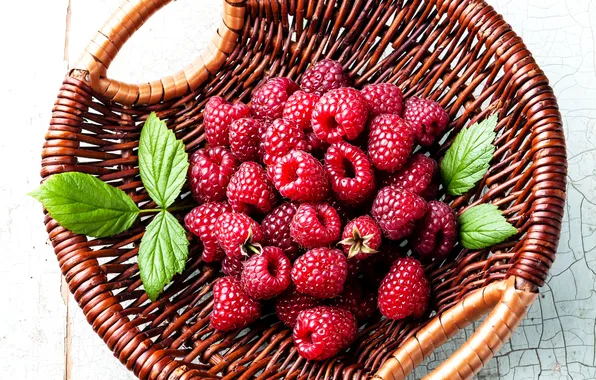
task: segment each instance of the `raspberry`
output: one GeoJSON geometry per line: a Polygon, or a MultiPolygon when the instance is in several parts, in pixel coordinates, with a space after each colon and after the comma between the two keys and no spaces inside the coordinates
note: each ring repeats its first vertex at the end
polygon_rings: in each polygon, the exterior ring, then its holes
{"type": "Polygon", "coordinates": [[[428,200],[434,198],[438,192],[438,183],[435,181],[439,171],[439,166],[435,160],[422,154],[414,154],[401,170],[395,173],[387,173],[381,181],[384,186],[397,185],[413,192],[428,200]]]}
{"type": "Polygon", "coordinates": [[[284,106],[290,95],[299,89],[298,85],[289,78],[277,77],[268,80],[254,91],[251,97],[251,105],[252,113],[255,118],[273,120],[282,117],[284,106]]]}
{"type": "Polygon", "coordinates": [[[298,207],[295,203],[288,202],[279,206],[268,214],[262,221],[261,226],[263,234],[263,240],[265,244],[281,248],[288,258],[292,261],[296,259],[300,251],[299,245],[295,243],[290,234],[290,225],[298,207]]]}
{"type": "Polygon", "coordinates": [[[245,262],[244,259],[247,256],[239,257],[226,256],[222,261],[222,272],[227,275],[239,280],[240,280],[243,267],[245,262]]]}
{"type": "Polygon", "coordinates": [[[382,83],[378,84],[371,84],[364,87],[361,91],[361,93],[366,100],[371,115],[376,116],[383,114],[393,114],[401,116],[403,111],[403,95],[400,89],[396,85],[389,83],[382,83]]]}
{"type": "Polygon", "coordinates": [[[429,99],[410,97],[405,103],[404,119],[412,125],[416,132],[418,143],[424,146],[430,146],[436,138],[442,135],[448,125],[449,119],[448,115],[444,109],[437,103],[429,99]]]}
{"type": "Polygon", "coordinates": [[[450,253],[454,246],[457,237],[456,216],[452,209],[447,204],[437,201],[430,201],[428,204],[428,210],[423,220],[419,223],[414,237],[413,248],[420,256],[427,258],[432,258],[443,259],[450,253]]]}
{"type": "Polygon", "coordinates": [[[381,170],[392,172],[399,170],[405,164],[413,149],[415,136],[412,127],[397,115],[381,115],[376,117],[371,121],[368,146],[368,154],[375,167],[381,170]]]}
{"type": "Polygon", "coordinates": [[[324,200],[327,196],[329,191],[329,183],[326,172],[322,164],[311,155],[305,152],[297,150],[294,150],[279,160],[274,169],[273,178],[274,185],[281,195],[292,200],[301,202],[318,201],[324,200]]]}
{"type": "Polygon", "coordinates": [[[225,212],[230,212],[231,208],[228,204],[219,202],[210,202],[196,207],[184,217],[186,228],[192,233],[199,238],[203,245],[202,258],[204,262],[210,262],[222,260],[225,256],[224,252],[219,246],[215,234],[215,225],[218,217],[225,212]]]}
{"type": "Polygon", "coordinates": [[[260,121],[250,118],[243,118],[235,121],[229,126],[229,135],[230,149],[235,156],[242,162],[253,161],[258,158],[259,147],[261,139],[261,135],[260,132],[263,127],[260,121]]]}
{"type": "Polygon", "coordinates": [[[337,249],[325,248],[316,248],[306,252],[296,260],[292,269],[291,276],[296,288],[299,292],[307,294],[317,298],[332,298],[338,295],[342,292],[347,273],[347,263],[345,257],[341,251],[337,249]]]}
{"type": "Polygon", "coordinates": [[[290,234],[295,241],[306,248],[313,248],[327,246],[331,245],[338,240],[341,232],[341,220],[335,209],[326,203],[318,203],[314,204],[304,203],[299,206],[291,223],[290,234]]]}
{"type": "Polygon", "coordinates": [[[246,117],[250,114],[250,110],[248,106],[240,102],[232,104],[217,95],[209,99],[205,106],[203,117],[204,128],[207,141],[211,147],[222,146],[229,147],[229,128],[233,121],[246,117]]]}
{"type": "Polygon", "coordinates": [[[307,132],[306,133],[306,140],[309,146],[311,147],[313,154],[317,154],[317,157],[319,157],[319,154],[324,154],[327,150],[329,146],[329,144],[319,139],[314,132],[310,131],[309,131],[307,132]]]}
{"type": "Polygon", "coordinates": [[[306,139],[304,131],[293,121],[286,119],[276,119],[267,129],[262,140],[265,154],[263,160],[266,165],[275,165],[278,161],[292,150],[297,149],[307,151],[311,149],[306,139]]]}
{"type": "Polygon", "coordinates": [[[238,166],[238,162],[232,153],[223,147],[216,147],[208,149],[200,149],[194,152],[190,158],[190,171],[189,169],[191,191],[196,200],[201,203],[213,201],[222,201],[226,199],[226,188],[231,178],[238,166]]]}
{"type": "Polygon", "coordinates": [[[339,199],[347,204],[358,204],[370,198],[376,188],[373,168],[369,159],[361,149],[344,142],[339,142],[330,147],[325,155],[325,166],[331,183],[332,189],[339,199]]]}
{"type": "Polygon", "coordinates": [[[275,301],[275,308],[278,318],[286,325],[292,328],[294,327],[298,315],[301,311],[313,308],[317,306],[321,305],[322,301],[309,295],[299,293],[296,289],[294,285],[290,285],[290,287],[280,296],[275,301]]]}
{"type": "Polygon", "coordinates": [[[367,320],[374,314],[377,309],[377,300],[376,291],[369,291],[363,290],[362,286],[359,283],[355,282],[346,285],[342,293],[331,301],[331,305],[345,309],[352,313],[358,320],[363,321],[367,320]]]}
{"type": "Polygon", "coordinates": [[[297,91],[288,98],[283,111],[283,118],[294,121],[302,130],[309,130],[311,126],[311,119],[313,110],[321,97],[318,95],[301,91],[297,91]]]}
{"type": "Polygon", "coordinates": [[[367,285],[375,286],[377,290],[384,276],[388,273],[392,263],[398,258],[404,256],[404,255],[400,247],[390,242],[384,242],[379,251],[373,255],[366,257],[361,260],[348,260],[348,281],[365,281],[367,285]]]}
{"type": "Polygon", "coordinates": [[[228,201],[235,212],[240,212],[250,214],[255,213],[266,213],[272,210],[276,203],[277,199],[277,194],[266,173],[262,167],[255,162],[246,162],[241,164],[238,170],[230,180],[227,190],[228,201]]]}
{"type": "Polygon", "coordinates": [[[291,269],[291,265],[289,260],[284,254],[280,248],[274,247],[264,247],[260,253],[254,255],[247,260],[242,271],[241,278],[242,288],[246,294],[255,299],[263,300],[275,297],[283,292],[289,285],[291,281],[290,275],[291,269]]]}
{"type": "Polygon", "coordinates": [[[423,217],[427,209],[427,205],[424,199],[408,190],[395,186],[388,186],[379,191],[373,203],[371,213],[383,231],[385,236],[389,239],[394,240],[398,240],[411,234],[414,228],[415,222],[423,217]]]}
{"type": "Polygon", "coordinates": [[[215,230],[219,245],[223,248],[227,256],[235,257],[239,258],[248,255],[249,251],[253,252],[257,251],[255,244],[259,243],[262,239],[262,233],[259,224],[246,215],[232,212],[226,212],[217,217],[215,230]]]}
{"type": "Polygon", "coordinates": [[[428,305],[430,296],[430,286],[428,281],[425,276],[424,269],[420,262],[410,257],[397,259],[393,264],[388,275],[383,280],[379,289],[378,296],[378,302],[379,308],[382,314],[389,319],[399,320],[411,316],[415,318],[422,317],[428,305]]]}
{"type": "Polygon", "coordinates": [[[220,331],[228,331],[243,328],[254,322],[260,318],[261,310],[259,303],[253,300],[243,292],[239,281],[231,277],[222,277],[216,281],[213,287],[213,309],[210,316],[211,326],[220,331]]]}
{"type": "Polygon", "coordinates": [[[352,88],[345,87],[330,91],[321,97],[313,112],[311,121],[313,130],[318,138],[329,143],[333,143],[341,141],[344,137],[349,140],[355,140],[365,128],[368,115],[368,109],[365,100],[359,92],[352,88]]]}
{"type": "Polygon", "coordinates": [[[382,234],[381,229],[371,216],[366,215],[357,218],[349,222],[344,229],[340,243],[343,245],[343,249],[349,259],[363,259],[378,251],[381,244],[382,234]]]}
{"type": "Polygon", "coordinates": [[[352,83],[347,73],[345,73],[342,66],[339,62],[328,59],[325,59],[313,65],[303,73],[300,85],[304,92],[316,94],[320,96],[329,91],[335,89],[348,86],[352,83]]]}
{"type": "Polygon", "coordinates": [[[319,306],[312,309],[305,310],[299,313],[293,332],[293,339],[298,352],[301,356],[308,360],[322,360],[330,358],[336,355],[347,348],[354,340],[358,331],[355,317],[349,312],[342,308],[326,306],[319,306]]]}

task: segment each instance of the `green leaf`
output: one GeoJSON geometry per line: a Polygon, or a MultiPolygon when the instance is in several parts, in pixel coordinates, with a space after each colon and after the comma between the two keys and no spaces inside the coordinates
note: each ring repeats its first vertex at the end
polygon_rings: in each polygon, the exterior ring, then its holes
{"type": "Polygon", "coordinates": [[[178,196],[186,179],[187,170],[189,165],[188,158],[183,142],[176,139],[174,132],[168,129],[165,123],[158,118],[153,111],[147,119],[141,132],[138,152],[139,158],[139,168],[142,181],[150,196],[162,209],[170,206],[178,196]]]}
{"type": "Polygon", "coordinates": [[[107,184],[91,175],[77,172],[70,172],[54,175],[41,184],[39,188],[29,194],[42,203],[49,213],[59,224],[75,233],[96,237],[104,237],[114,235],[126,230],[130,227],[138,216],[139,210],[135,203],[121,190],[107,184]]]}
{"type": "Polygon", "coordinates": [[[454,195],[460,195],[471,189],[482,178],[489,168],[489,163],[492,158],[495,148],[492,143],[496,137],[494,130],[498,122],[496,113],[487,119],[468,128],[464,128],[456,137],[453,143],[446,153],[441,163],[441,173],[443,181],[448,193],[454,195]]]}
{"type": "Polygon", "coordinates": [[[514,235],[518,232],[516,228],[506,221],[501,212],[495,205],[489,204],[482,204],[466,210],[460,217],[458,221],[460,226],[460,240],[463,246],[469,249],[479,249],[486,248],[501,242],[514,235]]]}
{"type": "Polygon", "coordinates": [[[153,301],[157,298],[176,273],[181,273],[184,269],[188,255],[188,249],[189,241],[187,240],[185,231],[176,218],[167,211],[161,211],[154,218],[147,227],[139,248],[138,264],[143,285],[149,298],[153,301]]]}

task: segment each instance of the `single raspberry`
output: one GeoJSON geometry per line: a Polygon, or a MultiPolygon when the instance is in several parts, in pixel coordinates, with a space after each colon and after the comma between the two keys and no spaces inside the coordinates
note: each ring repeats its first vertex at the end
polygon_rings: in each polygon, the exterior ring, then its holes
{"type": "Polygon", "coordinates": [[[347,263],[345,257],[341,251],[337,249],[325,248],[316,248],[306,252],[296,260],[292,269],[292,279],[298,291],[312,296],[318,298],[332,298],[338,295],[342,292],[347,273],[347,263]]]}
{"type": "Polygon", "coordinates": [[[290,285],[290,287],[281,295],[275,300],[275,308],[278,318],[286,325],[292,328],[294,327],[298,315],[301,311],[313,308],[317,306],[321,305],[322,301],[309,295],[303,294],[297,291],[294,285],[290,285]]]}
{"type": "Polygon", "coordinates": [[[261,222],[261,227],[263,234],[263,238],[264,244],[281,248],[282,250],[291,261],[295,260],[298,256],[300,252],[300,247],[292,238],[290,234],[290,226],[293,218],[298,208],[298,204],[290,202],[286,202],[276,208],[267,215],[261,222]]]}
{"type": "Polygon", "coordinates": [[[312,114],[311,124],[314,132],[318,138],[329,143],[335,143],[341,141],[344,137],[349,140],[355,140],[365,128],[368,115],[368,108],[365,100],[359,92],[352,88],[345,87],[330,91],[321,97],[312,114]]]}
{"type": "Polygon", "coordinates": [[[381,170],[392,172],[399,170],[405,164],[413,150],[415,137],[414,132],[411,126],[397,115],[381,115],[376,117],[371,121],[368,145],[368,154],[375,167],[381,170]]]}
{"type": "Polygon", "coordinates": [[[291,151],[295,149],[306,151],[311,149],[307,142],[305,134],[302,128],[297,125],[294,121],[287,119],[277,119],[268,127],[262,138],[263,147],[265,154],[263,160],[266,165],[273,166],[283,157],[291,151]]]}
{"type": "Polygon", "coordinates": [[[367,286],[377,287],[374,289],[378,291],[378,287],[383,279],[389,271],[392,264],[397,258],[405,256],[401,248],[391,242],[384,242],[379,251],[371,256],[358,260],[348,260],[348,278],[345,283],[356,281],[361,282],[365,281],[367,286]]]}
{"type": "Polygon", "coordinates": [[[281,159],[276,165],[273,174],[273,181],[276,188],[281,195],[291,200],[303,202],[316,201],[320,201],[326,199],[329,191],[329,183],[326,172],[322,164],[315,158],[304,151],[294,150],[281,159]]]}
{"type": "Polygon", "coordinates": [[[222,261],[221,268],[223,273],[236,279],[240,280],[241,276],[242,270],[244,266],[246,256],[239,257],[225,256],[222,261]]]}
{"type": "Polygon", "coordinates": [[[308,360],[322,360],[330,358],[336,355],[347,348],[354,340],[358,331],[355,317],[345,309],[327,306],[319,306],[312,309],[305,310],[299,313],[293,332],[293,339],[298,352],[302,357],[308,360]]]}
{"type": "Polygon", "coordinates": [[[410,191],[396,186],[388,186],[379,191],[373,203],[371,213],[383,231],[385,236],[389,239],[394,240],[398,240],[411,234],[414,228],[415,223],[425,215],[427,205],[424,199],[410,191]]]}
{"type": "Polygon", "coordinates": [[[389,319],[399,320],[411,316],[415,318],[422,317],[428,305],[430,297],[430,285],[425,275],[423,266],[417,260],[408,257],[396,260],[393,264],[389,273],[383,280],[379,289],[378,296],[378,302],[379,308],[382,314],[389,319]]]}
{"type": "Polygon", "coordinates": [[[231,208],[228,204],[220,202],[209,202],[196,207],[184,217],[186,228],[192,233],[199,238],[203,245],[202,258],[204,262],[210,262],[222,260],[225,256],[224,251],[220,248],[215,235],[215,227],[217,218],[225,212],[230,212],[231,208]]]}
{"type": "Polygon", "coordinates": [[[311,120],[313,111],[321,96],[318,95],[301,91],[297,91],[288,98],[283,111],[283,118],[294,121],[302,130],[309,130],[311,127],[311,120]]]}
{"type": "Polygon", "coordinates": [[[305,203],[300,205],[296,212],[291,223],[290,232],[293,239],[302,246],[309,248],[328,246],[338,241],[341,231],[341,221],[339,216],[335,209],[326,203],[305,203]]]}
{"type": "Polygon", "coordinates": [[[284,107],[287,100],[293,93],[299,89],[298,85],[295,82],[288,78],[282,77],[277,77],[268,80],[254,91],[251,97],[251,105],[252,113],[255,118],[273,120],[282,117],[284,107]]]}
{"type": "Polygon", "coordinates": [[[203,117],[204,128],[207,141],[211,147],[220,146],[229,146],[229,128],[233,121],[249,116],[250,110],[248,106],[240,102],[232,104],[217,95],[209,99],[205,106],[203,117]]]}
{"type": "Polygon", "coordinates": [[[261,140],[261,134],[260,132],[263,127],[263,123],[257,120],[250,118],[244,118],[234,121],[229,128],[229,133],[230,149],[237,159],[243,162],[256,160],[258,157],[259,147],[261,140]]]}
{"type": "Polygon", "coordinates": [[[351,80],[339,62],[328,59],[325,59],[318,62],[305,71],[300,82],[300,86],[304,92],[316,94],[320,96],[329,91],[335,89],[348,86],[351,84],[351,80]]]}
{"type": "Polygon", "coordinates": [[[383,114],[393,114],[401,116],[404,108],[403,101],[403,95],[400,89],[396,85],[389,83],[381,83],[379,84],[371,84],[364,87],[361,91],[361,93],[366,100],[371,115],[376,116],[383,114]]]}
{"type": "Polygon", "coordinates": [[[341,201],[347,204],[358,204],[370,198],[376,189],[374,171],[371,162],[365,153],[360,149],[345,142],[339,142],[330,147],[325,155],[325,165],[331,185],[333,191],[341,201]]]}
{"type": "Polygon", "coordinates": [[[449,121],[449,117],[445,110],[437,103],[429,99],[410,97],[405,103],[404,119],[408,121],[415,129],[417,138],[417,142],[424,146],[431,146],[437,137],[440,137],[447,127],[449,121]]]}
{"type": "Polygon", "coordinates": [[[226,212],[217,217],[215,230],[219,245],[223,248],[227,256],[238,257],[247,256],[249,252],[258,252],[258,244],[262,239],[262,232],[258,223],[245,214],[230,212],[226,212]]]}
{"type": "Polygon", "coordinates": [[[331,305],[337,307],[344,308],[353,314],[358,320],[363,321],[367,320],[374,314],[377,309],[377,298],[376,291],[368,290],[364,290],[358,282],[353,282],[346,285],[342,293],[331,301],[331,305]]]}
{"type": "Polygon", "coordinates": [[[242,287],[245,293],[254,299],[265,300],[275,297],[284,292],[291,282],[290,274],[291,270],[291,265],[289,260],[280,248],[274,247],[264,247],[260,253],[254,255],[247,260],[242,271],[241,280],[242,287]]]}
{"type": "Polygon", "coordinates": [[[425,216],[418,225],[415,233],[413,245],[414,249],[421,257],[442,259],[448,255],[454,247],[457,237],[457,227],[456,216],[450,206],[440,201],[430,201],[428,204],[428,209],[425,216]]]}
{"type": "Polygon", "coordinates": [[[245,294],[241,287],[240,281],[231,277],[222,277],[216,281],[213,287],[213,309],[210,316],[211,326],[220,331],[228,331],[243,328],[259,319],[261,314],[261,308],[259,303],[253,300],[245,294]]]}
{"type": "Polygon", "coordinates": [[[272,210],[277,201],[277,194],[264,169],[257,162],[244,162],[230,180],[227,190],[228,201],[234,211],[250,214],[255,213],[266,213],[272,210]]]}
{"type": "Polygon", "coordinates": [[[372,217],[365,215],[352,220],[348,223],[344,229],[340,243],[343,245],[343,249],[349,259],[363,259],[377,252],[381,244],[382,232],[379,226],[372,217]]]}
{"type": "Polygon", "coordinates": [[[413,192],[428,200],[433,198],[437,195],[439,188],[437,178],[439,171],[439,166],[435,160],[422,154],[414,154],[400,171],[393,173],[387,173],[383,176],[381,181],[383,186],[397,185],[413,192]]]}
{"type": "Polygon", "coordinates": [[[231,178],[238,166],[238,162],[232,153],[223,147],[216,147],[208,149],[200,149],[194,152],[190,158],[190,167],[189,171],[191,191],[196,200],[201,203],[213,201],[222,201],[226,199],[226,189],[231,178]]]}

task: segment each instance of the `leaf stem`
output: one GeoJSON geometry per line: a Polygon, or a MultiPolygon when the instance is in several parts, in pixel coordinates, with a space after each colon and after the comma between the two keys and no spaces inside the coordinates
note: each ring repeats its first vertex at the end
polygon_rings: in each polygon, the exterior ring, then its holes
{"type": "Polygon", "coordinates": [[[194,207],[194,205],[190,204],[188,205],[173,207],[165,209],[158,208],[146,209],[142,209],[138,211],[141,213],[157,213],[165,210],[171,212],[189,209],[194,207]]]}

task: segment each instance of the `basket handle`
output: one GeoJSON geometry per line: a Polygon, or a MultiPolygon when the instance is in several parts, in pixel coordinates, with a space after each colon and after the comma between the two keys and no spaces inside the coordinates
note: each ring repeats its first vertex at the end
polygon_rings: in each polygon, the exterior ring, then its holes
{"type": "Polygon", "coordinates": [[[493,283],[472,293],[454,306],[434,319],[414,336],[405,341],[380,368],[374,378],[379,379],[403,380],[417,366],[437,348],[462,329],[490,311],[489,315],[476,332],[449,358],[431,373],[424,377],[423,380],[458,379],[471,379],[494,355],[509,338],[526,314],[528,309],[538,294],[516,288],[516,278],[512,276],[507,279],[493,283]]]}
{"type": "Polygon", "coordinates": [[[224,0],[223,7],[222,21],[213,39],[198,58],[178,72],[147,83],[131,84],[107,78],[107,69],[126,41],[158,10],[172,0],[124,0],[120,6],[92,39],[73,69],[85,71],[85,79],[94,91],[107,99],[127,105],[138,104],[153,104],[186,94],[189,90],[193,91],[208,79],[209,74],[215,74],[224,63],[228,55],[235,47],[239,32],[243,28],[246,4],[245,0],[224,0]]]}

